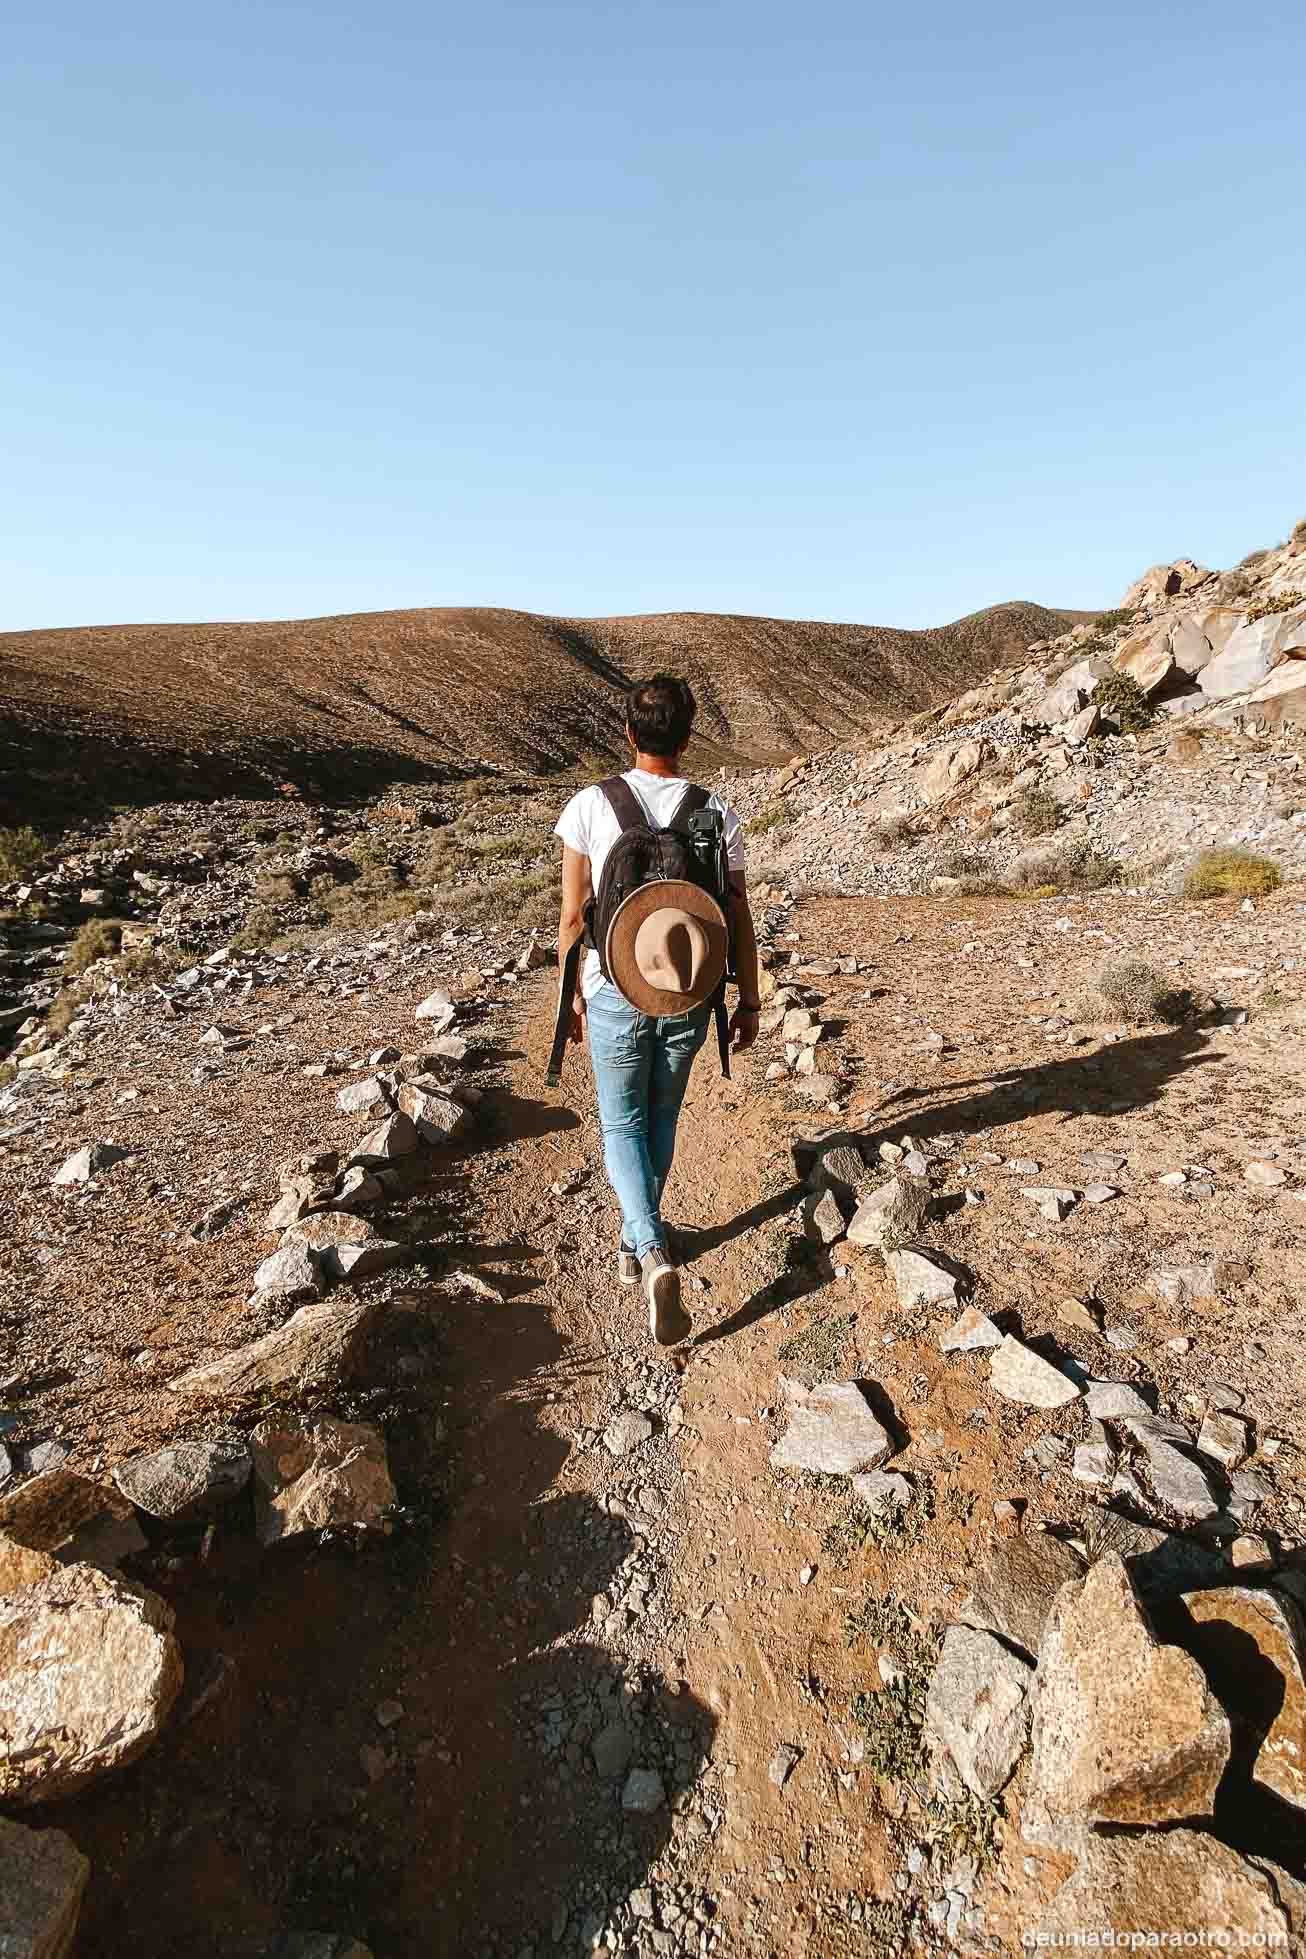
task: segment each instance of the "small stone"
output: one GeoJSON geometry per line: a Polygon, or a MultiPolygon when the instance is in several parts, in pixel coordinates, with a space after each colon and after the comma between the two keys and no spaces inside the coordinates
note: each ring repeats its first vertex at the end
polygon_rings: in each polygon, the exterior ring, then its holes
{"type": "Polygon", "coordinates": [[[1080,1396],[1080,1388],[1057,1368],[1013,1336],[1007,1335],[993,1355],[990,1371],[991,1386],[1005,1398],[1025,1406],[1051,1408],[1064,1405],[1080,1396]]]}
{"type": "Polygon", "coordinates": [[[939,1333],[940,1350],[945,1353],[978,1351],[1000,1346],[1004,1337],[1001,1331],[989,1317],[974,1306],[965,1308],[959,1318],[939,1333]]]}
{"type": "Polygon", "coordinates": [[[1031,1201],[1045,1219],[1054,1223],[1062,1221],[1074,1208],[1078,1200],[1078,1193],[1073,1189],[1057,1187],[1023,1187],[1021,1195],[1031,1201]]]}
{"type": "Polygon", "coordinates": [[[995,1634],[1033,1656],[1038,1652],[1048,1613],[1061,1585],[1083,1576],[1083,1563],[1071,1547],[1046,1532],[1035,1532],[983,1548],[973,1573],[972,1590],[959,1609],[958,1618],[969,1626],[995,1634]]]}
{"type": "Polygon", "coordinates": [[[0,1953],[7,1959],[64,1959],[72,1951],[82,1900],[91,1864],[62,1830],[46,1828],[39,1831],[0,1818],[0,1953]]]}
{"type": "Polygon", "coordinates": [[[1170,1304],[1180,1304],[1192,1298],[1214,1298],[1216,1291],[1215,1263],[1213,1259],[1181,1265],[1157,1267],[1146,1280],[1147,1289],[1170,1304]]]}
{"type": "Polygon", "coordinates": [[[368,1425],[341,1422],[329,1417],[302,1419],[288,1417],[262,1422],[251,1434],[259,1541],[269,1546],[289,1536],[306,1531],[377,1528],[384,1524],[397,1499],[381,1434],[368,1425]]]}
{"type": "Polygon", "coordinates": [[[1287,1182],[1287,1175],[1282,1169],[1271,1163],[1263,1161],[1254,1161],[1246,1166],[1243,1177],[1247,1183],[1260,1188],[1275,1188],[1287,1182]]]}
{"type": "Polygon", "coordinates": [[[1139,1391],[1129,1383],[1111,1380],[1089,1380],[1083,1393],[1089,1414],[1095,1419],[1115,1421],[1135,1416],[1145,1420],[1152,1419],[1153,1409],[1139,1391]]]}
{"type": "Polygon", "coordinates": [[[603,1442],[614,1457],[624,1457],[653,1436],[653,1423],[646,1415],[631,1409],[624,1409],[615,1415],[604,1430],[603,1442]]]}
{"type": "Polygon", "coordinates": [[[319,1263],[316,1254],[304,1243],[291,1243],[283,1246],[260,1263],[253,1277],[253,1293],[260,1299],[314,1299],[321,1291],[319,1263]]]}
{"type": "Polygon", "coordinates": [[[1153,1417],[1124,1419],[1122,1426],[1144,1449],[1153,1486],[1159,1500],[1180,1517],[1199,1521],[1216,1514],[1220,1506],[1206,1473],[1185,1451],[1191,1447],[1191,1438],[1183,1427],[1153,1417]]]}
{"type": "Polygon", "coordinates": [[[203,1440],[177,1443],[119,1465],[112,1473],[119,1490],[139,1509],[152,1516],[178,1523],[194,1522],[212,1515],[244,1489],[251,1475],[252,1459],[248,1447],[242,1443],[203,1440]]]}
{"type": "Polygon", "coordinates": [[[1138,1334],[1133,1327],[1122,1324],[1107,1329],[1105,1335],[1106,1342],[1114,1348],[1121,1351],[1131,1351],[1138,1345],[1138,1334]]]}
{"type": "Polygon", "coordinates": [[[771,1760],[768,1772],[770,1782],[779,1789],[784,1788],[801,1758],[801,1750],[789,1744],[781,1744],[777,1748],[771,1760]]]}
{"type": "MultiPolygon", "coordinates": [[[[365,1136],[351,1158],[351,1165],[370,1167],[377,1162],[386,1163],[411,1155],[417,1148],[418,1137],[413,1119],[402,1111],[388,1117],[365,1136]]],[[[409,1091],[407,1085],[400,1095],[406,1095],[409,1091]]]]}
{"type": "Polygon", "coordinates": [[[1109,1486],[1115,1473],[1117,1458],[1104,1432],[1099,1429],[1095,1437],[1074,1447],[1071,1472],[1073,1479],[1090,1487],[1109,1486]]]}
{"type": "Polygon", "coordinates": [[[1271,1547],[1265,1538],[1254,1534],[1244,1534],[1234,1539],[1229,1547],[1230,1561],[1236,1568],[1250,1572],[1267,1572],[1273,1569],[1276,1561],[1271,1547]]]}
{"type": "Polygon", "coordinates": [[[848,1227],[848,1242],[856,1246],[885,1249],[906,1244],[918,1234],[923,1224],[929,1199],[928,1187],[919,1181],[910,1178],[904,1173],[876,1189],[860,1203],[848,1227]]]}
{"type": "Polygon", "coordinates": [[[942,1255],[910,1248],[887,1251],[885,1261],[895,1285],[900,1303],[904,1308],[941,1303],[956,1303],[970,1276],[963,1268],[943,1259],[942,1255]]]}
{"type": "Polygon", "coordinates": [[[912,1487],[909,1477],[901,1473],[873,1470],[854,1476],[851,1480],[851,1489],[855,1498],[870,1508],[890,1512],[905,1508],[911,1499],[912,1487]]]}
{"type": "Polygon", "coordinates": [[[806,1237],[823,1246],[830,1246],[845,1235],[845,1218],[838,1198],[833,1189],[827,1188],[819,1194],[808,1197],[804,1203],[804,1229],[806,1237]]]}
{"type": "Polygon", "coordinates": [[[128,1157],[132,1152],[102,1141],[97,1141],[84,1146],[67,1158],[51,1180],[57,1187],[89,1182],[97,1174],[128,1157]]]}
{"type": "Polygon", "coordinates": [[[1096,1206],[1109,1202],[1121,1195],[1119,1188],[1106,1183],[1095,1183],[1087,1186],[1082,1193],[1085,1202],[1096,1206]]]}
{"type": "Polygon", "coordinates": [[[1206,1415],[1197,1439],[1197,1451],[1218,1461],[1228,1470],[1237,1469],[1245,1461],[1249,1451],[1249,1432],[1247,1423],[1234,1414],[1213,1409],[1206,1415]]]}
{"type": "Polygon", "coordinates": [[[595,1736],[591,1745],[591,1752],[597,1775],[606,1780],[615,1780],[626,1773],[633,1755],[634,1743],[629,1730],[622,1721],[614,1720],[607,1723],[595,1736]]]}
{"type": "Polygon", "coordinates": [[[1056,1308],[1057,1316],[1062,1322],[1086,1332],[1095,1333],[1100,1331],[1103,1315],[1100,1307],[1073,1296],[1065,1296],[1058,1300],[1056,1308]]]}
{"type": "Polygon", "coordinates": [[[666,1798],[664,1785],[660,1774],[656,1770],[636,1768],[630,1771],[622,1793],[621,1806],[624,1811],[641,1814],[653,1814],[664,1806],[666,1798]]]}

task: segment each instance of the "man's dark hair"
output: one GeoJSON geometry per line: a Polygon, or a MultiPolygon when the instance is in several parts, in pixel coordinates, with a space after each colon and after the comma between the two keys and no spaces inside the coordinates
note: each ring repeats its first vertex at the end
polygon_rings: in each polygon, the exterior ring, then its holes
{"type": "Polygon", "coordinates": [[[626,707],[627,724],[638,751],[664,757],[672,757],[680,753],[688,743],[696,710],[696,702],[690,687],[683,679],[667,674],[657,674],[629,690],[626,707]]]}

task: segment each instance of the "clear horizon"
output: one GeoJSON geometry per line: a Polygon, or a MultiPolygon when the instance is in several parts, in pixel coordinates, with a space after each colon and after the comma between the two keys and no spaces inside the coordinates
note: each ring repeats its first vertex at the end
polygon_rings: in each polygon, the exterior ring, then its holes
{"type": "Polygon", "coordinates": [[[1300,243],[1306,144],[1299,100],[1306,34],[1299,8],[1123,5],[1061,20],[1022,0],[980,20],[956,1],[907,20],[835,0],[799,19],[775,0],[617,9],[588,0],[489,0],[472,15],[394,0],[360,18],[332,0],[189,17],[141,0],[110,17],[76,0],[57,19],[12,25],[0,93],[10,155],[0,190],[10,278],[0,329],[7,467],[0,478],[0,630],[291,619],[435,606],[487,606],[584,618],[676,611],[932,627],[1014,598],[1070,609],[1108,608],[1149,564],[1186,554],[1218,567],[1282,538],[1306,510],[1306,255],[1300,243]]]}

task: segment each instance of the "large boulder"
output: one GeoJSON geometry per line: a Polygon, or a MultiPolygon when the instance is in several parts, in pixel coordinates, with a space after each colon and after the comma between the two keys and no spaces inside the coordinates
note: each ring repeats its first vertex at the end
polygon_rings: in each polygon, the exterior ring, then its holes
{"type": "Polygon", "coordinates": [[[933,756],[922,772],[921,789],[926,801],[931,803],[945,799],[955,788],[978,772],[989,752],[989,744],[981,739],[970,739],[940,751],[933,756]]]}
{"type": "Polygon", "coordinates": [[[964,1783],[975,1795],[990,1799],[1006,1785],[1025,1746],[1030,1724],[1029,1690],[1034,1671],[991,1633],[959,1624],[948,1627],[926,1697],[926,1732],[947,1750],[964,1783]]]}
{"type": "Polygon", "coordinates": [[[38,1831],[0,1818],[0,1954],[5,1959],[64,1959],[71,1950],[90,1865],[68,1836],[55,1828],[38,1831]]]}
{"type": "Polygon", "coordinates": [[[1128,1935],[1143,1949],[1157,1949],[1215,1933],[1228,1949],[1295,1949],[1301,1886],[1270,1863],[1248,1860],[1214,1838],[1187,1828],[1122,1837],[1093,1836],[1082,1845],[1077,1868],[1043,1911],[1032,1937],[1048,1945],[1060,1944],[1092,1927],[1103,1947],[1107,1931],[1120,1935],[1121,1949],[1132,1949],[1128,1935]]]}
{"type": "Polygon", "coordinates": [[[333,1299],[300,1307],[282,1327],[214,1361],[194,1367],[167,1383],[172,1392],[233,1401],[268,1391],[293,1390],[355,1371],[382,1303],[378,1299],[347,1299],[333,1299]]]}
{"type": "Polygon", "coordinates": [[[322,1418],[315,1420],[274,1419],[260,1424],[251,1435],[259,1539],[265,1546],[300,1532],[350,1528],[378,1528],[396,1501],[383,1437],[374,1427],[322,1418]]]}
{"type": "MultiPolygon", "coordinates": [[[[130,1503],[120,1493],[61,1465],[30,1478],[0,1498],[0,1530],[8,1544],[54,1557],[60,1564],[89,1563],[106,1570],[116,1569],[123,1559],[145,1548],[146,1540],[130,1503]]],[[[9,1564],[13,1561],[0,1556],[0,1569],[9,1564]]]]}
{"type": "Polygon", "coordinates": [[[1252,1765],[1253,1778],[1284,1801],[1306,1811],[1306,1633],[1300,1612],[1287,1595],[1270,1588],[1220,1586],[1183,1595],[1186,1622],[1176,1635],[1201,1664],[1214,1691],[1236,1719],[1260,1739],[1252,1765]]]}
{"type": "Polygon", "coordinates": [[[891,1437],[872,1412],[857,1382],[829,1383],[812,1388],[782,1375],[779,1383],[789,1416],[785,1432],[770,1453],[772,1466],[848,1476],[873,1468],[891,1452],[891,1437]]]}
{"type": "Polygon", "coordinates": [[[1122,609],[1133,610],[1150,607],[1197,589],[1212,579],[1215,574],[1190,559],[1181,559],[1171,563],[1153,566],[1131,585],[1121,602],[1122,609]]]}
{"type": "Polygon", "coordinates": [[[1272,614],[1239,627],[1228,639],[1223,651],[1206,665],[1198,675],[1198,685],[1208,700],[1228,699],[1260,689],[1279,665],[1295,652],[1306,656],[1306,603],[1286,613],[1272,614]]]}
{"type": "Polygon", "coordinates": [[[1162,621],[1127,639],[1116,652],[1112,663],[1116,670],[1134,681],[1145,694],[1153,694],[1163,686],[1175,668],[1175,659],[1171,644],[1171,628],[1169,622],[1162,621]]]}
{"type": "Polygon", "coordinates": [[[59,1567],[32,1585],[0,1597],[0,1800],[25,1805],[67,1796],[108,1770],[136,1758],[157,1735],[180,1689],[184,1672],[170,1607],[157,1596],[86,1564],[59,1567]]]}
{"type": "Polygon", "coordinates": [[[1197,1662],[1178,1647],[1158,1642],[1120,1557],[1109,1553],[1059,1592],[1049,1615],[1039,1652],[1033,1738],[1034,1754],[1023,1826],[1030,1841],[1067,1847],[1092,1824],[1147,1825],[1208,1816],[1231,1750],[1231,1726],[1197,1662]]]}

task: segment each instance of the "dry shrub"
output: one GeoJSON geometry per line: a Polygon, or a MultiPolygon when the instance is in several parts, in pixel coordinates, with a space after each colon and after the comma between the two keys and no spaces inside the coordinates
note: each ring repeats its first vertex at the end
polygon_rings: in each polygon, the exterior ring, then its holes
{"type": "Polygon", "coordinates": [[[14,828],[0,829],[0,882],[17,881],[36,869],[51,848],[29,824],[14,828]]]}
{"type": "Polygon", "coordinates": [[[1014,826],[1020,835],[1035,837],[1049,834],[1059,827],[1064,819],[1064,812],[1060,803],[1042,784],[1028,785],[1017,797],[1013,812],[1014,826]]]}
{"type": "Polygon", "coordinates": [[[1247,622],[1251,623],[1264,617],[1286,613],[1306,603],[1306,592],[1296,589],[1290,589],[1252,605],[1247,611],[1247,622]]]}
{"type": "Polygon", "coordinates": [[[74,974],[80,974],[99,959],[116,957],[121,947],[122,927],[115,921],[93,919],[82,925],[73,940],[64,962],[64,972],[74,974]]]}
{"type": "Polygon", "coordinates": [[[271,906],[292,903],[304,893],[305,885],[302,879],[285,872],[268,872],[260,875],[255,881],[255,896],[260,903],[271,906]]]}
{"type": "Polygon", "coordinates": [[[881,852],[888,851],[914,839],[912,818],[903,812],[884,816],[875,824],[872,835],[873,848],[881,852]]]}
{"type": "Polygon", "coordinates": [[[46,1016],[46,1027],[52,1038],[57,1040],[67,1033],[69,1027],[89,997],[89,985],[83,984],[63,988],[51,1005],[46,1016]]]}
{"type": "Polygon", "coordinates": [[[1140,958],[1126,956],[1108,962],[1096,976],[1093,990],[1112,1015],[1136,1024],[1158,1021],[1174,1023],[1183,1016],[1183,999],[1168,984],[1160,972],[1140,958]]]}
{"type": "Polygon", "coordinates": [[[769,805],[748,821],[747,827],[750,833],[761,836],[777,829],[787,822],[790,814],[786,805],[780,800],[769,805]]]}
{"type": "Polygon", "coordinates": [[[1200,855],[1189,871],[1184,882],[1184,896],[1194,899],[1264,896],[1274,891],[1283,882],[1279,866],[1268,858],[1241,847],[1230,846],[1207,850],[1200,855]]]}
{"type": "Polygon", "coordinates": [[[1028,850],[1014,862],[1008,879],[1015,890],[1031,897],[1056,895],[1066,892],[1086,892],[1109,888],[1121,881],[1121,865],[1085,842],[1061,844],[1028,850]]]}

